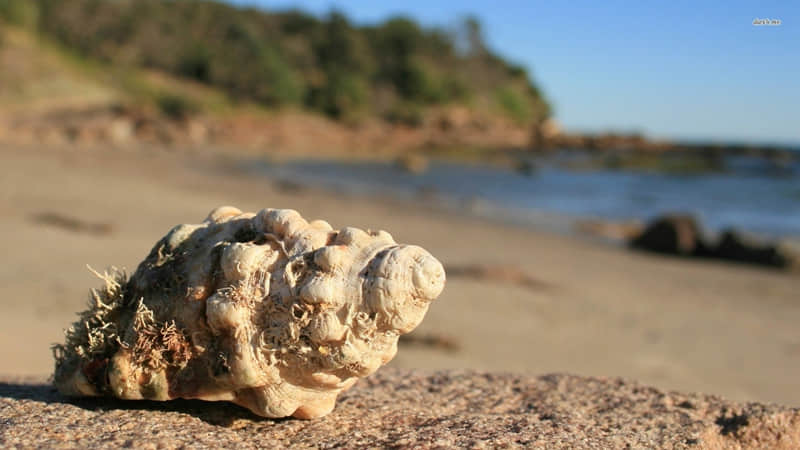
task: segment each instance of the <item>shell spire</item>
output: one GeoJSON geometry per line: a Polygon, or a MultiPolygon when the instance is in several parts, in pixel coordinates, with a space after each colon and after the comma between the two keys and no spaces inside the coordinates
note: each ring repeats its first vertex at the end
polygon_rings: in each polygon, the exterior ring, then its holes
{"type": "Polygon", "coordinates": [[[254,215],[228,206],[214,209],[201,224],[176,226],[156,245],[130,278],[120,273],[104,274],[105,288],[93,291],[89,307],[66,333],[66,343],[54,346],[56,387],[65,395],[110,395],[125,399],[165,400],[183,398],[232,401],[263,417],[320,418],[334,408],[337,395],[393,358],[399,336],[419,326],[430,304],[444,290],[445,273],[441,263],[419,246],[397,244],[387,232],[346,228],[336,231],[324,220],[308,222],[293,210],[265,209],[254,215]]]}

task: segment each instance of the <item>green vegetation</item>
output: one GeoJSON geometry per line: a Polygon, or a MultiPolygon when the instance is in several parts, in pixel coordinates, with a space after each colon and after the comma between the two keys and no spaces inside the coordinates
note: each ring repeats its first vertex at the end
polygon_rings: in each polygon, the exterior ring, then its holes
{"type": "Polygon", "coordinates": [[[496,98],[499,105],[503,108],[505,112],[518,122],[523,123],[529,121],[533,113],[529,104],[525,101],[525,97],[518,92],[509,87],[506,86],[498,88],[496,92],[496,98]]]}
{"type": "Polygon", "coordinates": [[[174,119],[183,119],[197,112],[198,106],[191,100],[179,95],[171,94],[162,94],[155,99],[158,107],[161,112],[174,119]]]}
{"type": "MultiPolygon", "coordinates": [[[[477,20],[467,19],[459,32],[422,28],[409,18],[395,17],[375,26],[355,26],[343,15],[334,11],[322,19],[297,11],[273,12],[237,8],[223,3],[199,0],[0,0],[0,20],[31,29],[86,59],[98,61],[117,70],[153,69],[223,91],[235,103],[250,103],[267,107],[297,107],[318,111],[336,119],[349,121],[372,115],[414,126],[422,122],[429,107],[453,104],[465,105],[474,110],[505,115],[523,125],[541,121],[549,115],[549,107],[524,70],[502,59],[486,47],[477,20]]],[[[180,116],[193,112],[201,102],[180,94],[165,92],[157,94],[157,106],[167,114],[180,116]]]]}
{"type": "Polygon", "coordinates": [[[33,25],[37,22],[39,10],[35,2],[20,0],[0,0],[0,20],[8,23],[14,25],[29,27],[33,25]]]}

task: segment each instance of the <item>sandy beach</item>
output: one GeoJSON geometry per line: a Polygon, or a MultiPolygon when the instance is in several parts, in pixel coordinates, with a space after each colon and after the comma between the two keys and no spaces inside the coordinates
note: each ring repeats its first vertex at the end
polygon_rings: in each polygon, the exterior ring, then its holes
{"type": "Polygon", "coordinates": [[[249,211],[266,207],[295,209],[308,218],[323,218],[334,225],[389,230],[397,241],[424,246],[451,270],[445,291],[391,365],[398,368],[503,370],[531,374],[561,372],[592,376],[620,376],[662,388],[718,394],[739,401],[760,401],[800,407],[800,333],[800,277],[794,274],[711,261],[694,261],[642,254],[580,238],[505,225],[435,211],[424,205],[377,198],[343,196],[334,192],[285,186],[265,178],[239,173],[208,153],[106,151],[66,148],[48,150],[0,145],[0,229],[4,259],[0,271],[0,374],[46,376],[53,370],[49,346],[62,340],[62,331],[85,305],[88,290],[100,283],[86,266],[101,270],[112,265],[133,271],[155,242],[175,224],[200,222],[213,207],[230,204],[249,211]],[[476,277],[464,267],[508,267],[537,281],[528,284],[476,277]]]}

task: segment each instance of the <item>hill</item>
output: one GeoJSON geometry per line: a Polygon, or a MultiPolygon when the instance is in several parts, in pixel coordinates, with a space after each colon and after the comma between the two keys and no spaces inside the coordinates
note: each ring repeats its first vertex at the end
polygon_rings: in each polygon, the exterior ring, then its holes
{"type": "Polygon", "coordinates": [[[467,18],[458,32],[422,27],[409,18],[395,17],[374,26],[355,26],[342,13],[332,12],[323,19],[299,11],[269,12],[252,9],[240,9],[220,2],[184,0],[171,1],[151,0],[73,0],[69,2],[46,0],[5,0],[0,12],[7,22],[24,25],[82,57],[124,68],[153,69],[219,89],[237,104],[251,103],[270,108],[293,107],[320,112],[333,118],[352,122],[371,117],[418,126],[432,106],[457,105],[486,114],[506,116],[522,126],[537,123],[549,116],[549,107],[524,69],[501,58],[485,45],[478,21],[467,18]]]}

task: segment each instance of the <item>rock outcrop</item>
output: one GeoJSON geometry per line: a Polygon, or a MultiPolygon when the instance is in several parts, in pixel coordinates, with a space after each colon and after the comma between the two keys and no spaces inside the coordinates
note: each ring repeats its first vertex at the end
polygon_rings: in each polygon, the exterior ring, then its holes
{"type": "Polygon", "coordinates": [[[554,375],[534,376],[466,371],[425,372],[389,369],[377,373],[343,394],[334,412],[324,418],[309,421],[261,418],[233,404],[182,400],[174,402],[123,401],[99,398],[69,401],[43,380],[6,380],[0,384],[0,446],[30,448],[186,448],[373,447],[432,448],[473,447],[580,448],[800,448],[800,409],[754,403],[734,403],[715,396],[666,392],[622,379],[554,375]]]}
{"type": "Polygon", "coordinates": [[[663,216],[656,219],[647,226],[641,234],[631,239],[630,244],[633,248],[660,253],[671,254],[683,256],[695,256],[707,254],[706,246],[702,239],[700,226],[692,216],[676,214],[663,216]]]}
{"type": "Polygon", "coordinates": [[[792,265],[792,257],[776,243],[769,242],[734,230],[726,230],[720,238],[715,248],[714,254],[717,258],[780,268],[787,268],[792,265]]]}
{"type": "MultiPolygon", "coordinates": [[[[640,250],[687,257],[703,257],[784,269],[795,268],[799,262],[797,254],[779,241],[771,241],[731,229],[724,230],[717,240],[704,237],[699,224],[691,215],[673,214],[656,218],[641,231],[628,237],[628,242],[631,247],[640,250]]],[[[591,232],[595,232],[598,227],[583,227],[591,232]]]]}

